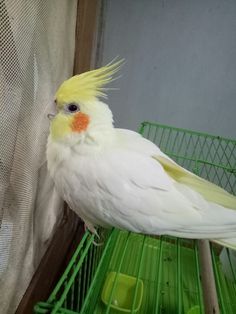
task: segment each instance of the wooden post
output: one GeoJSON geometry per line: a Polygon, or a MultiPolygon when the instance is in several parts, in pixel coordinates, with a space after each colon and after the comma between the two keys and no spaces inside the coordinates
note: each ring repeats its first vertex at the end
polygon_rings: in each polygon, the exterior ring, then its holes
{"type": "Polygon", "coordinates": [[[199,254],[200,259],[201,277],[202,286],[203,290],[203,294],[205,313],[208,314],[219,314],[220,312],[219,308],[217,295],[214,275],[211,256],[209,241],[205,240],[198,240],[199,254]]]}
{"type": "Polygon", "coordinates": [[[101,3],[101,0],[78,0],[77,12],[76,33],[75,46],[74,69],[74,74],[82,73],[90,69],[93,50],[97,25],[98,14],[101,3]]]}

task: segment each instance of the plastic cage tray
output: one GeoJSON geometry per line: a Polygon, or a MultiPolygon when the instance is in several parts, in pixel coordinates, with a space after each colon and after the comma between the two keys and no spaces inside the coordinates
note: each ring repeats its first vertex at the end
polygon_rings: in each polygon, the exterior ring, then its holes
{"type": "MultiPolygon", "coordinates": [[[[56,313],[60,314],[91,313],[101,314],[108,313],[168,313],[179,314],[186,313],[191,314],[204,313],[203,301],[198,254],[198,249],[196,241],[163,236],[158,238],[140,235],[113,229],[115,230],[99,230],[104,244],[98,247],[93,244],[94,236],[86,232],[65,271],[50,296],[47,302],[40,302],[35,306],[34,313],[56,313]],[[119,282],[120,274],[134,278],[135,282],[129,294],[130,300],[123,305],[119,291],[119,282]],[[107,288],[106,280],[113,273],[109,291],[103,291],[107,288]],[[144,287],[141,295],[139,291],[140,281],[144,287]],[[105,292],[106,302],[102,301],[102,296],[105,292]],[[138,311],[135,305],[139,304],[138,311]]],[[[232,193],[236,194],[236,141],[206,134],[152,123],[145,122],[141,124],[140,133],[154,142],[167,154],[182,166],[223,187],[232,193]]],[[[231,273],[230,279],[224,275],[217,250],[211,245],[212,259],[219,303],[221,313],[230,314],[236,313],[236,273],[230,253],[226,250],[226,256],[231,273]]]]}

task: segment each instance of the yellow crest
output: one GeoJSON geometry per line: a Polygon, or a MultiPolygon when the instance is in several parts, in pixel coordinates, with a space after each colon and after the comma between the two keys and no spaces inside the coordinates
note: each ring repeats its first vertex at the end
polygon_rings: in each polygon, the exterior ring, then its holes
{"type": "Polygon", "coordinates": [[[114,80],[113,75],[118,72],[120,68],[124,61],[120,60],[116,62],[111,62],[105,66],[97,69],[93,70],[74,76],[67,80],[63,82],[57,91],[56,94],[57,105],[61,106],[66,103],[75,102],[85,102],[91,100],[96,97],[106,97],[105,91],[110,88],[104,88],[104,86],[114,80]]]}

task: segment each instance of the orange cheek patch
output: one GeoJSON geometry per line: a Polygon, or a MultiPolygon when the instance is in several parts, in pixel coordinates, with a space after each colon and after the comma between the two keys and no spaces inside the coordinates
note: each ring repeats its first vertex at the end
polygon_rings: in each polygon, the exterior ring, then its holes
{"type": "Polygon", "coordinates": [[[81,132],[86,130],[88,126],[89,122],[89,116],[81,112],[79,112],[75,114],[74,117],[71,128],[72,128],[72,131],[77,132],[81,132]]]}

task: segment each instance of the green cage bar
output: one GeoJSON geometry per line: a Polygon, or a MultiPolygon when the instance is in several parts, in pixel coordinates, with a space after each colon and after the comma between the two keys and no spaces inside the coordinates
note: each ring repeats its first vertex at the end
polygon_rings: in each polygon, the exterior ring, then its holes
{"type": "MultiPolygon", "coordinates": [[[[178,314],[186,313],[191,314],[204,313],[203,294],[200,272],[199,254],[197,241],[164,236],[154,237],[112,229],[114,230],[99,230],[104,245],[100,246],[94,246],[94,236],[86,232],[65,271],[52,292],[47,302],[40,302],[35,305],[34,313],[82,314],[89,313],[101,314],[108,313],[169,313],[178,314]],[[127,296],[123,293],[121,301],[119,298],[125,289],[119,281],[122,276],[128,276],[133,283],[127,296]],[[112,277],[111,289],[107,292],[108,298],[106,304],[102,299],[102,295],[106,287],[105,283],[112,277]]],[[[225,138],[149,122],[142,122],[140,129],[140,133],[155,143],[168,155],[182,166],[221,186],[230,192],[236,195],[236,141],[225,138]]],[[[221,313],[227,314],[236,313],[236,272],[228,250],[227,255],[233,276],[229,278],[224,274],[219,256],[221,248],[211,245],[211,253],[219,304],[221,313]]]]}

